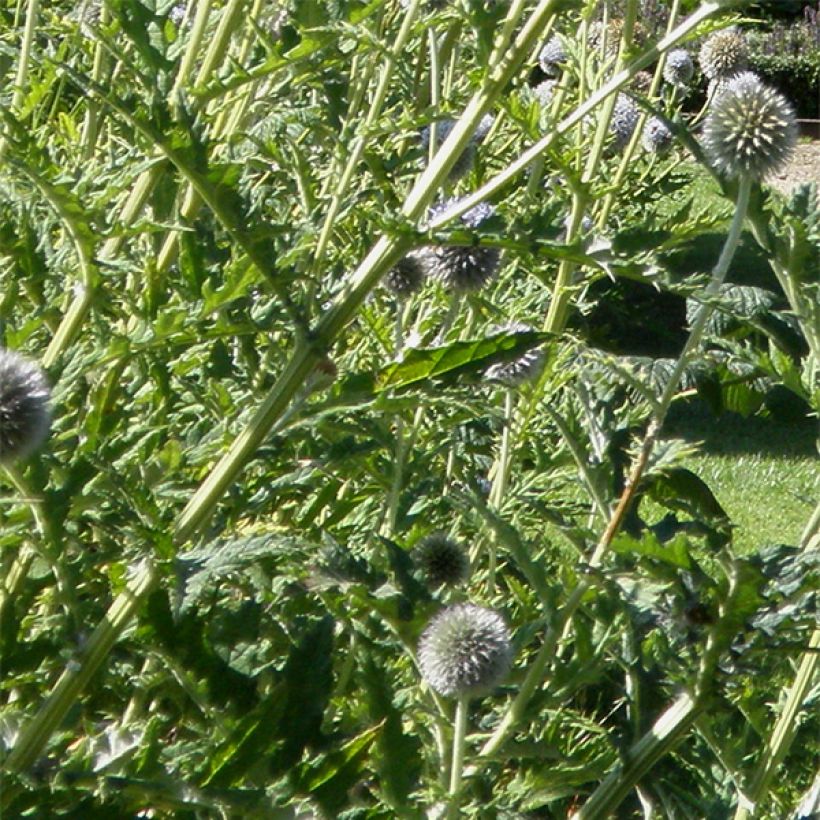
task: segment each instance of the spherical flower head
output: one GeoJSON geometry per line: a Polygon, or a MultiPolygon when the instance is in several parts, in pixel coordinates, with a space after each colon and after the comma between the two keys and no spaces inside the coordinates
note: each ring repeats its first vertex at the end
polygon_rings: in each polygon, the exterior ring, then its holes
{"type": "Polygon", "coordinates": [[[765,84],[752,72],[744,72],[730,81],[723,92],[716,96],[704,125],[703,140],[707,154],[719,171],[730,177],[746,174],[758,180],[780,167],[788,160],[796,142],[797,130],[794,110],[781,94],[765,84]]]}
{"type": "Polygon", "coordinates": [[[650,90],[652,83],[653,77],[651,73],[647,71],[638,71],[632,79],[631,86],[636,91],[641,94],[647,94],[650,90]]]}
{"type": "Polygon", "coordinates": [[[684,49],[676,49],[669,52],[664,65],[663,76],[666,81],[671,85],[678,88],[683,89],[687,88],[693,77],[694,73],[694,64],[689,52],[684,49]]]}
{"type": "MultiPolygon", "coordinates": [[[[487,368],[486,375],[489,380],[498,382],[510,388],[515,388],[528,381],[534,380],[540,373],[544,363],[544,355],[542,350],[535,348],[525,352],[513,360],[494,364],[487,368]]],[[[518,333],[533,332],[535,328],[521,323],[513,323],[492,329],[494,333],[518,333]]]]}
{"type": "Polygon", "coordinates": [[[422,287],[426,273],[423,255],[416,251],[412,251],[398,261],[385,277],[385,285],[399,297],[406,297],[417,291],[422,287]]]}
{"type": "Polygon", "coordinates": [[[436,588],[440,586],[456,586],[466,580],[470,570],[469,559],[465,551],[459,543],[442,533],[435,533],[421,540],[413,550],[413,559],[422,572],[426,581],[431,588],[436,588]]]}
{"type": "Polygon", "coordinates": [[[50,428],[51,416],[49,407],[50,391],[45,376],[39,366],[12,351],[0,349],[0,463],[8,463],[26,456],[38,447],[47,437],[50,428]]]}
{"type": "Polygon", "coordinates": [[[483,116],[476,127],[473,137],[473,141],[477,143],[483,142],[489,133],[495,121],[495,117],[491,114],[488,113],[483,116]]]}
{"type": "Polygon", "coordinates": [[[567,60],[567,53],[561,38],[557,35],[553,35],[543,47],[539,53],[538,60],[540,67],[547,76],[552,77],[556,77],[560,72],[561,67],[567,60]]]}
{"type": "Polygon", "coordinates": [[[181,25],[185,19],[186,9],[187,8],[186,3],[177,3],[172,7],[168,13],[168,18],[177,28],[181,25]]]}
{"type": "MultiPolygon", "coordinates": [[[[425,249],[424,260],[427,274],[441,281],[446,289],[457,292],[477,290],[494,278],[499,269],[500,253],[497,248],[477,246],[436,246],[425,249]]],[[[462,215],[461,220],[468,228],[476,229],[496,212],[494,207],[487,203],[480,203],[462,215]]],[[[430,209],[431,219],[446,211],[454,204],[454,200],[447,200],[430,209]]]]}
{"type": "MultiPolygon", "coordinates": [[[[588,41],[595,49],[600,49],[605,45],[604,57],[610,58],[617,55],[624,29],[624,20],[620,18],[612,18],[605,28],[601,21],[593,23],[588,29],[588,41]]],[[[637,22],[633,25],[632,38],[634,46],[640,46],[646,38],[646,33],[641,23],[637,22]]]]}
{"type": "Polygon", "coordinates": [[[431,687],[440,694],[447,696],[470,697],[485,694],[496,686],[507,676],[512,660],[511,636],[503,620],[495,611],[467,603],[447,607],[434,618],[423,633],[419,645],[418,658],[422,676],[431,687]]]}
{"type": "Polygon", "coordinates": [[[637,124],[639,117],[639,111],[633,100],[625,94],[619,94],[614,107],[610,124],[610,131],[614,137],[614,146],[617,151],[626,147],[630,140],[637,124]]]}
{"type": "Polygon", "coordinates": [[[725,77],[742,71],[746,66],[748,51],[746,41],[742,33],[735,26],[714,33],[708,37],[701,47],[698,58],[702,70],[707,79],[712,80],[721,77],[725,77]]]}
{"type": "Polygon", "coordinates": [[[530,93],[537,103],[543,108],[547,107],[551,101],[558,82],[554,80],[548,79],[531,88],[530,93]]]}
{"type": "Polygon", "coordinates": [[[643,146],[647,151],[661,155],[665,154],[671,148],[673,141],[673,136],[672,132],[664,121],[657,117],[652,117],[646,121],[642,134],[642,142],[643,146]]]}

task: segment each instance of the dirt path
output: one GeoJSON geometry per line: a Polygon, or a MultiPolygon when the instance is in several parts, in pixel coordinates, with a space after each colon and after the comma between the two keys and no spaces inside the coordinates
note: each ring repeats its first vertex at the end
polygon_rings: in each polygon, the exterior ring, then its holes
{"type": "Polygon", "coordinates": [[[810,142],[802,142],[797,145],[793,158],[783,171],[769,178],[769,182],[777,189],[787,193],[800,184],[815,181],[820,187],[820,141],[815,140],[810,142]]]}

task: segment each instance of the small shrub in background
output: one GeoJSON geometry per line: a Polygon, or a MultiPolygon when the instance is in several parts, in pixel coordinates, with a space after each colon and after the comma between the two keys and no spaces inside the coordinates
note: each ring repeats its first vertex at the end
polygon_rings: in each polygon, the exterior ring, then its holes
{"type": "Polygon", "coordinates": [[[750,67],[764,79],[787,96],[795,107],[799,118],[820,119],[820,6],[806,5],[800,17],[794,20],[774,22],[769,30],[753,30],[748,34],[750,67]]]}

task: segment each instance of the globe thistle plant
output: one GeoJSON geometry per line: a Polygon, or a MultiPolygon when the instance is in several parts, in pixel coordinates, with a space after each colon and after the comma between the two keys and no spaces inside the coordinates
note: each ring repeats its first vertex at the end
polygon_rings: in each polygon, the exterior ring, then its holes
{"type": "Polygon", "coordinates": [[[177,3],[172,7],[168,13],[168,18],[175,26],[180,27],[186,19],[187,3],[177,3]]]}
{"type": "Polygon", "coordinates": [[[641,94],[648,94],[651,87],[653,78],[651,73],[647,71],[638,71],[632,79],[631,85],[634,90],[641,94]]]}
{"type": "Polygon", "coordinates": [[[707,154],[718,170],[728,177],[747,175],[757,180],[778,169],[789,159],[797,138],[797,128],[794,110],[781,94],[765,84],[752,72],[745,72],[732,79],[714,101],[704,124],[703,141],[707,154]]]}
{"type": "Polygon", "coordinates": [[[642,145],[647,151],[661,155],[665,154],[671,147],[673,140],[673,135],[667,124],[661,119],[657,117],[652,117],[646,121],[642,133],[642,145]]]}
{"type": "Polygon", "coordinates": [[[447,607],[435,616],[422,635],[419,643],[418,657],[421,674],[427,683],[441,695],[463,698],[485,694],[499,684],[508,674],[512,658],[511,636],[501,616],[495,611],[468,603],[447,607]]]}
{"type": "MultiPolygon", "coordinates": [[[[457,292],[465,292],[479,289],[494,277],[499,270],[500,253],[497,248],[477,246],[436,246],[425,249],[424,258],[427,274],[441,281],[446,289],[457,292]]],[[[468,228],[475,229],[495,213],[494,207],[486,203],[481,203],[462,215],[461,220],[468,228]]],[[[450,200],[433,207],[430,213],[431,219],[449,209],[454,202],[450,200]]]]}
{"type": "Polygon", "coordinates": [[[45,376],[39,366],[12,351],[0,349],[0,463],[8,463],[27,456],[45,440],[49,432],[51,417],[49,408],[50,392],[45,376]]]}
{"type": "Polygon", "coordinates": [[[712,80],[733,75],[745,69],[748,52],[746,41],[739,29],[732,27],[714,33],[708,37],[701,47],[698,58],[703,73],[707,79],[712,80]]]}
{"type": "Polygon", "coordinates": [[[684,49],[676,49],[669,52],[664,65],[663,74],[665,81],[674,87],[680,89],[684,89],[688,87],[694,75],[694,63],[688,51],[684,49]]]}
{"type": "Polygon", "coordinates": [[[539,54],[538,59],[539,65],[544,73],[549,77],[556,77],[560,72],[562,66],[567,60],[567,53],[561,38],[557,35],[553,35],[542,48],[539,54]]]}
{"type": "Polygon", "coordinates": [[[530,93],[537,103],[543,108],[547,107],[551,102],[557,83],[555,80],[548,79],[531,88],[530,93]]]}
{"type": "Polygon", "coordinates": [[[443,533],[435,533],[420,541],[413,550],[413,557],[416,564],[420,569],[428,585],[432,588],[443,586],[456,586],[465,581],[469,573],[469,559],[464,549],[460,544],[443,533]]]}
{"type": "Polygon", "coordinates": [[[619,94],[614,107],[610,124],[610,131],[614,138],[614,147],[617,151],[625,148],[632,136],[639,118],[639,111],[634,101],[628,96],[624,94],[619,94]]]}
{"type": "Polygon", "coordinates": [[[401,298],[405,298],[418,290],[422,287],[426,273],[423,255],[416,251],[412,251],[396,263],[392,269],[386,274],[384,282],[388,288],[401,298]]]}

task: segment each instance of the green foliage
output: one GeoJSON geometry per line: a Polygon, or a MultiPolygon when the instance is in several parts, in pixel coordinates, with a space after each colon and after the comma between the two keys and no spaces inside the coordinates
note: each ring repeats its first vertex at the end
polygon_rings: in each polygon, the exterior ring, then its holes
{"type": "MultiPolygon", "coordinates": [[[[651,776],[620,782],[627,817],[647,798],[672,816],[727,816],[772,726],[769,711],[802,649],[819,593],[815,553],[783,545],[738,554],[734,517],[713,483],[693,468],[695,447],[662,429],[667,385],[675,402],[696,392],[718,408],[778,416],[777,390],[816,412],[817,206],[807,190],[785,202],[755,190],[745,233],[724,287],[704,293],[736,205],[701,167],[689,120],[670,95],[632,94],[670,119],[696,161],[611,149],[605,101],[571,127],[556,127],[610,79],[613,60],[577,36],[600,10],[594,3],[554,2],[531,28],[505,17],[517,4],[420,4],[416,18],[402,3],[298,0],[275,14],[265,3],[198,3],[182,17],[155,0],[108,0],[103,4],[0,4],[0,343],[42,363],[53,386],[53,425],[47,446],[0,476],[2,810],[11,816],[156,817],[419,817],[448,803],[470,817],[567,816],[618,774],[625,750],[645,743],[651,776]],[[421,683],[415,657],[419,636],[441,607],[467,600],[499,611],[514,634],[514,670],[494,692],[468,703],[463,786],[451,785],[453,705],[421,683]],[[412,297],[399,299],[379,282],[402,253],[499,251],[500,275],[481,290],[455,298],[429,277],[412,297]],[[419,131],[471,110],[479,136],[462,137],[475,159],[463,177],[417,183],[428,162],[419,131]],[[497,37],[550,24],[568,43],[560,93],[540,108],[528,87],[537,38],[493,48],[497,37]],[[436,531],[460,541],[471,558],[462,587],[429,589],[414,559],[414,545],[436,531]],[[421,205],[488,187],[497,214],[477,233],[448,224],[430,230],[421,205]],[[693,693],[698,707],[675,727],[676,748],[653,746],[650,729],[681,692],[693,693]],[[695,356],[677,366],[688,333],[687,305],[715,307],[695,356]],[[511,387],[487,376],[489,367],[544,356],[526,384],[511,387]],[[524,150],[548,133],[555,137],[524,174],[497,181],[524,150]],[[498,331],[514,322],[539,330],[498,331]]],[[[810,714],[800,728],[801,751],[786,758],[791,782],[774,785],[771,818],[808,784],[818,721],[810,714]]],[[[648,34],[666,25],[666,10],[657,6],[648,34]]],[[[695,32],[727,22],[703,17],[695,32]]]]}

